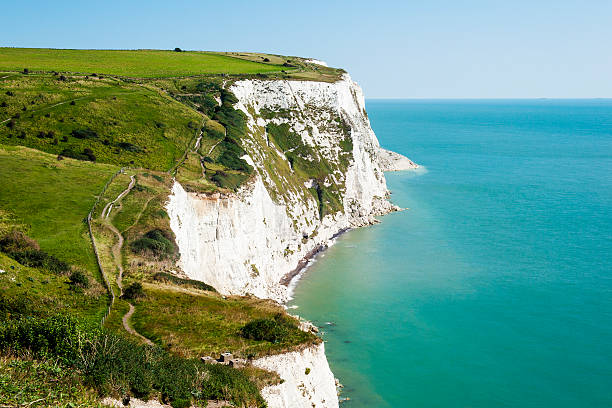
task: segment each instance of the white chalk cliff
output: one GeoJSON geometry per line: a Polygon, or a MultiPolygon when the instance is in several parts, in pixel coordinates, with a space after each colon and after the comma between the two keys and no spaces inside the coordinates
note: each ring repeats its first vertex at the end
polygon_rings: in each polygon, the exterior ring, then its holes
{"type": "Polygon", "coordinates": [[[236,82],[230,89],[240,101],[235,105],[247,115],[250,137],[243,141],[248,160],[256,169],[256,176],[236,193],[225,195],[209,195],[187,192],[176,182],[167,206],[180,254],[180,266],[189,277],[209,283],[223,294],[250,294],[283,302],[288,300],[289,292],[280,280],[297,267],[300,260],[322,245],[326,245],[335,234],[347,228],[375,223],[374,217],[397,209],[387,201],[388,193],[379,157],[381,149],[367,117],[361,89],[347,75],[338,82],[244,80],[236,82]],[[321,181],[303,180],[292,173],[284,155],[269,142],[265,126],[271,122],[277,124],[288,123],[293,131],[301,136],[304,143],[336,165],[322,182],[324,186],[337,189],[343,210],[327,214],[320,218],[318,201],[308,189],[321,181]],[[347,159],[343,158],[341,143],[349,136],[353,145],[347,159]],[[275,173],[273,165],[285,162],[286,173],[275,173]],[[343,129],[338,126],[337,118],[341,118],[350,129],[343,129]],[[350,160],[346,170],[342,169],[341,160],[350,160]],[[269,112],[284,114],[270,117],[269,112]]]}
{"type": "MultiPolygon", "coordinates": [[[[385,153],[370,126],[361,89],[347,74],[335,83],[308,81],[265,80],[239,80],[229,87],[239,101],[233,106],[243,111],[248,119],[249,136],[241,142],[248,155],[244,157],[255,169],[255,176],[234,194],[204,194],[188,192],[178,183],[174,184],[167,206],[171,227],[175,234],[180,254],[180,267],[189,278],[206,282],[223,294],[250,294],[283,302],[289,299],[287,284],[296,268],[304,263],[304,259],[320,248],[329,244],[336,234],[348,228],[368,225],[376,222],[374,217],[398,209],[388,201],[388,192],[383,171],[415,165],[402,155],[385,153]],[[310,180],[294,169],[292,163],[271,139],[267,131],[269,124],[288,126],[310,150],[313,162],[326,161],[326,175],[310,180]],[[324,206],[321,190],[328,194],[324,206]]],[[[338,407],[338,400],[334,380],[324,355],[324,348],[322,344],[305,350],[257,360],[257,366],[279,372],[284,384],[264,389],[263,394],[270,407],[338,407]]]]}
{"type": "Polygon", "coordinates": [[[269,356],[253,361],[255,366],[278,373],[283,381],[280,385],[265,387],[262,391],[262,395],[270,407],[310,408],[315,407],[338,407],[338,397],[334,377],[330,369],[325,355],[324,344],[320,343],[302,350],[273,356],[269,356]]]}

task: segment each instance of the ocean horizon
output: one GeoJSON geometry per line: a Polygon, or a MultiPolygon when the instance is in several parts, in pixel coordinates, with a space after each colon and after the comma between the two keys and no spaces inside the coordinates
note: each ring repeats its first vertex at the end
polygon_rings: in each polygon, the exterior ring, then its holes
{"type": "Polygon", "coordinates": [[[612,99],[368,99],[367,108],[371,123],[383,147],[404,154],[427,170],[386,173],[393,202],[407,210],[382,217],[379,225],[353,230],[339,237],[336,244],[318,256],[297,285],[290,307],[298,307],[292,311],[321,327],[330,366],[343,385],[344,407],[494,407],[612,407],[612,262],[612,99]]]}

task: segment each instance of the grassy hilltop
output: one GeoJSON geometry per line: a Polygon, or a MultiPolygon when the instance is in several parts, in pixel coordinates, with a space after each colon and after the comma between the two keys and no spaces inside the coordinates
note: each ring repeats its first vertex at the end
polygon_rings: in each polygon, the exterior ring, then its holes
{"type": "Polygon", "coordinates": [[[282,63],[278,65],[261,62],[256,62],[213,53],[195,51],[181,52],[158,50],[84,50],[0,48],[0,70],[11,71],[21,71],[26,67],[33,71],[56,71],[78,73],[101,73],[109,75],[144,78],[165,77],[177,77],[212,74],[253,74],[283,70],[282,63]]]}
{"type": "MultiPolygon", "coordinates": [[[[0,405],[62,406],[69,402],[89,406],[98,404],[101,396],[157,398],[178,407],[193,404],[205,406],[207,399],[227,400],[238,406],[262,406],[261,387],[279,382],[277,375],[251,367],[235,368],[201,363],[198,358],[229,351],[245,359],[294,349],[320,341],[315,335],[298,330],[298,322],[275,303],[247,297],[222,297],[208,285],[176,275],[177,248],[164,207],[174,176],[189,190],[231,192],[253,175],[253,168],[240,158],[244,153],[241,141],[247,133],[245,115],[234,108],[236,97],[227,90],[227,83],[242,78],[272,78],[335,81],[343,71],[311,64],[300,58],[266,54],[154,51],[61,50],[0,48],[0,289],[0,405]]],[[[274,141],[277,145],[291,136],[277,130],[274,141]]]]}

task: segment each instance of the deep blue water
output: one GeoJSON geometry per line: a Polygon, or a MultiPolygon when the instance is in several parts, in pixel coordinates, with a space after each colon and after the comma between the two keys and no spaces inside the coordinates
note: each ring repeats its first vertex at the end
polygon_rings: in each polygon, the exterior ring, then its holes
{"type": "Polygon", "coordinates": [[[345,386],[343,396],[352,398],[343,407],[612,407],[612,100],[569,100],[391,101],[367,101],[368,114],[381,145],[404,154],[426,167],[427,171],[386,174],[394,203],[411,209],[384,217],[380,225],[348,232],[311,267],[297,287],[293,304],[300,306],[295,312],[322,326],[330,367],[345,386]]]}

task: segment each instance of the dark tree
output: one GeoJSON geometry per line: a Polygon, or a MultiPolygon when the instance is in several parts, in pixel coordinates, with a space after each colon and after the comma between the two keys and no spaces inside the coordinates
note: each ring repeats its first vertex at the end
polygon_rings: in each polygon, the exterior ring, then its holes
{"type": "Polygon", "coordinates": [[[176,52],[182,52],[182,49],[177,47],[173,50],[176,52]]]}

